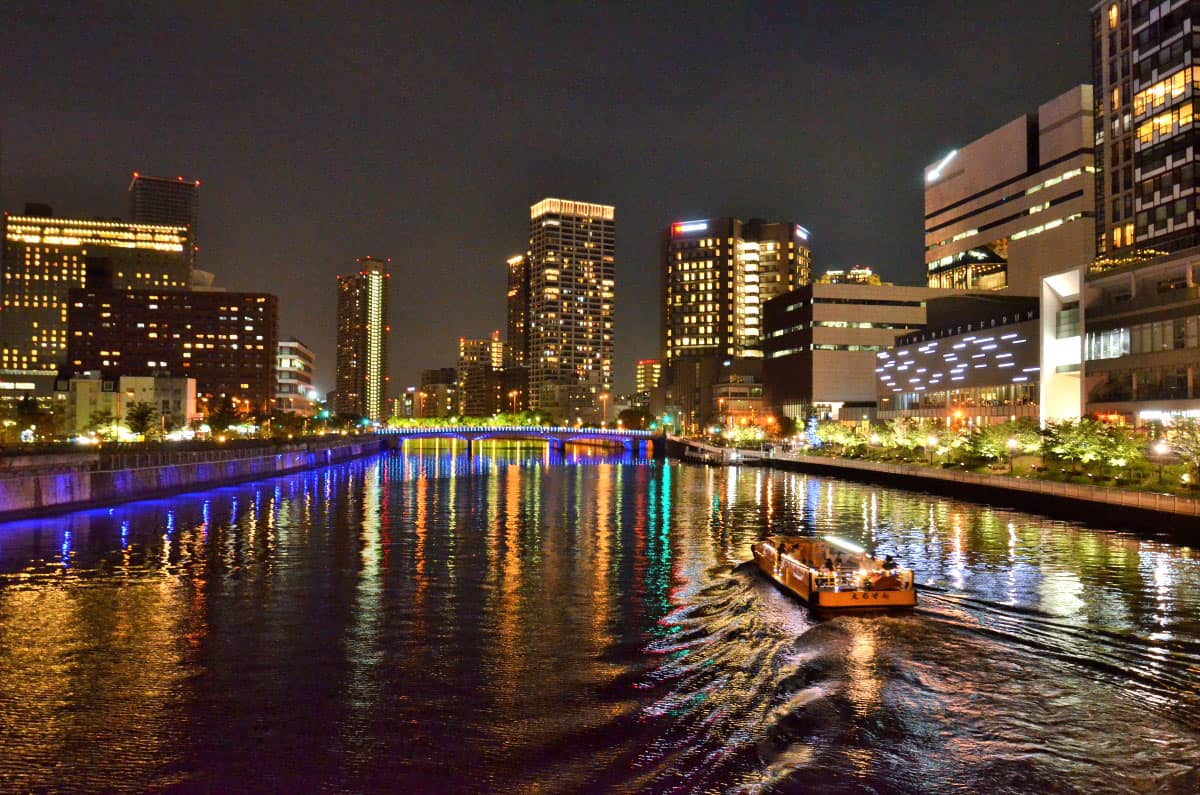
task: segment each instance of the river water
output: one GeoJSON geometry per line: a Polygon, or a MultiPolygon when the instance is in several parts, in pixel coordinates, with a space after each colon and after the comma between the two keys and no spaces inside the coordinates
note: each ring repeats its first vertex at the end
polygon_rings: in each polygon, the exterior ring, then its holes
{"type": "Polygon", "coordinates": [[[0,527],[0,791],[366,791],[991,792],[1200,791],[1200,554],[1175,540],[1075,524],[918,493],[762,469],[722,469],[614,457],[581,447],[551,461],[539,446],[489,444],[469,461],[460,447],[434,444],[294,476],[0,527]],[[834,532],[912,566],[923,588],[918,609],[905,615],[817,618],[746,565],[750,542],[781,528],[834,532]]]}

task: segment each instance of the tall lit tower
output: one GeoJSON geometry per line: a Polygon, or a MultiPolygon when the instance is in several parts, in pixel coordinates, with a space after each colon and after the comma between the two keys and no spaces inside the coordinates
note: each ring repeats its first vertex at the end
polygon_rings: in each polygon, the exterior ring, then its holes
{"type": "Polygon", "coordinates": [[[357,273],[338,277],[338,293],[335,409],[338,413],[366,417],[376,421],[383,418],[387,373],[388,293],[390,259],[382,260],[371,257],[357,259],[358,269],[357,273]]]}
{"type": "Polygon", "coordinates": [[[129,219],[132,223],[177,226],[184,226],[190,229],[192,260],[198,248],[197,228],[200,180],[186,180],[181,176],[171,178],[148,176],[134,170],[128,190],[129,206],[129,219]]]}
{"type": "Polygon", "coordinates": [[[528,341],[530,286],[529,256],[518,254],[507,259],[507,337],[505,367],[525,367],[528,363],[528,341]]]}
{"type": "Polygon", "coordinates": [[[1175,251],[1200,245],[1200,218],[1194,194],[1196,157],[1200,156],[1200,141],[1194,97],[1200,90],[1200,69],[1195,66],[1200,44],[1193,27],[1200,16],[1200,0],[1174,0],[1164,3],[1124,0],[1107,0],[1094,5],[1091,11],[1093,40],[1092,55],[1095,113],[1096,218],[1098,254],[1117,260],[1127,259],[1127,248],[1175,251]]]}
{"type": "Polygon", "coordinates": [[[612,381],[614,276],[615,272],[615,210],[614,206],[550,198],[546,198],[530,207],[529,295],[529,383],[531,408],[555,410],[569,414],[595,408],[601,394],[611,391],[612,381]]]}

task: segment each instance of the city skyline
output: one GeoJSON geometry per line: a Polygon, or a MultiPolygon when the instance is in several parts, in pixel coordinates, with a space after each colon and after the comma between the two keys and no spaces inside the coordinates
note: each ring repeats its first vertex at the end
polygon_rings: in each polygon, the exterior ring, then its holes
{"type": "Polygon", "coordinates": [[[922,37],[897,36],[910,23],[902,9],[871,3],[788,12],[767,8],[748,23],[740,14],[686,15],[668,6],[647,15],[595,8],[570,15],[397,9],[380,18],[292,20],[278,32],[269,20],[231,11],[164,16],[115,10],[99,23],[20,12],[0,35],[0,57],[13,74],[51,42],[72,56],[0,88],[4,116],[0,205],[13,213],[27,200],[51,202],[61,215],[121,216],[131,170],[201,179],[205,190],[201,262],[230,290],[279,289],[282,332],[314,341],[320,390],[333,388],[334,309],[324,288],[343,262],[363,251],[389,251],[395,260],[393,389],[416,382],[421,369],[452,363],[458,336],[482,336],[504,322],[504,258],[526,247],[510,220],[542,195],[594,197],[622,208],[615,363],[618,391],[631,390],[634,362],[657,354],[656,255],[658,230],[674,221],[731,214],[797,218],[812,230],[816,270],[863,262],[891,281],[921,282],[921,171],[935,157],[1089,78],[1088,2],[1049,8],[1029,1],[991,8],[930,4],[922,37]],[[925,45],[1017,22],[1028,33],[987,63],[925,45]],[[571,69],[543,70],[551,55],[579,52],[594,59],[615,51],[594,78],[571,69]],[[430,65],[403,55],[405,39],[434,39],[449,57],[430,65]],[[793,104],[760,108],[745,85],[772,79],[793,104]],[[544,135],[526,121],[537,106],[559,110],[544,135]],[[193,40],[195,48],[118,46],[129,37],[147,42],[193,40]],[[505,65],[504,93],[486,77],[494,58],[505,65]],[[400,285],[422,279],[421,300],[404,301],[400,285]],[[713,59],[690,55],[692,40],[711,41],[713,59]],[[695,122],[703,108],[720,109],[725,121],[695,122]],[[270,46],[278,35],[309,43],[293,49],[270,46]],[[461,281],[480,285],[479,296],[460,296],[461,281]],[[770,31],[770,47],[750,46],[759,31],[770,31]],[[311,97],[328,104],[329,113],[309,114],[311,97]],[[103,77],[92,68],[99,58],[112,63],[103,77]],[[341,56],[374,48],[381,57],[341,56]],[[357,121],[368,108],[383,122],[357,121]],[[713,93],[714,80],[740,88],[713,93]],[[466,219],[471,236],[450,232],[466,219]],[[493,132],[481,133],[483,117],[495,121],[493,132]],[[284,268],[296,277],[272,282],[284,268]],[[612,117],[596,124],[599,107],[612,117]]]}

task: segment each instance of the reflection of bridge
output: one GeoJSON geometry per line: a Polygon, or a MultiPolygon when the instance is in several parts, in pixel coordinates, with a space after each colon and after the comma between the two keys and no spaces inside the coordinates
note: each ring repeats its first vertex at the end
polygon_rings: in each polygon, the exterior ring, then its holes
{"type": "Polygon", "coordinates": [[[427,438],[455,438],[466,442],[469,456],[473,452],[474,442],[493,439],[506,440],[542,440],[549,444],[551,452],[561,453],[567,443],[604,444],[623,447],[627,452],[645,455],[648,442],[656,436],[652,431],[573,427],[537,426],[444,426],[440,427],[415,427],[391,429],[388,434],[397,439],[398,445],[402,445],[404,440],[427,438]]]}

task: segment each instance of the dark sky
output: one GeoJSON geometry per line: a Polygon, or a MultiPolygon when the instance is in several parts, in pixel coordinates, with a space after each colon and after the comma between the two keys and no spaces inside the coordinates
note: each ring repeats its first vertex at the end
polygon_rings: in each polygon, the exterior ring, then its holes
{"type": "Polygon", "coordinates": [[[6,3],[0,34],[0,206],[19,213],[25,200],[52,203],[60,215],[124,215],[130,171],[201,179],[200,261],[227,288],[276,292],[281,298],[281,333],[301,337],[318,352],[318,387],[332,387],[336,273],[349,271],[358,255],[392,257],[392,387],[415,382],[421,368],[454,365],[457,339],[504,327],[505,257],[525,249],[529,204],[547,195],[617,205],[616,371],[618,389],[631,389],[634,359],[657,355],[657,231],[673,220],[726,214],[794,220],[812,229],[816,268],[863,262],[895,282],[918,283],[922,276],[922,169],[927,163],[1089,78],[1088,0],[833,1],[728,5],[705,3],[353,4],[371,10],[345,14],[333,4],[182,4],[73,4],[58,12],[6,3]]]}

